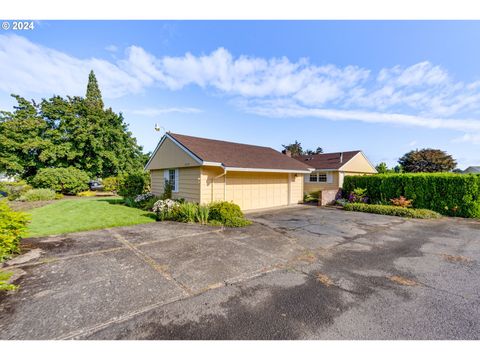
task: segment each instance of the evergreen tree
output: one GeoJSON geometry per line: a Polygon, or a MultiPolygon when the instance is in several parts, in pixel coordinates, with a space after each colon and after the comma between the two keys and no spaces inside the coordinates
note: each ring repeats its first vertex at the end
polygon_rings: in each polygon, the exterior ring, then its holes
{"type": "Polygon", "coordinates": [[[90,71],[88,81],[86,94],[86,98],[85,98],[87,106],[98,109],[103,109],[104,105],[100,89],[99,88],[96,77],[93,71],[94,70],[90,71]]]}
{"type": "Polygon", "coordinates": [[[92,177],[106,177],[116,175],[120,173],[141,170],[145,164],[145,156],[125,122],[122,114],[116,114],[111,108],[103,110],[103,103],[94,74],[90,73],[86,99],[78,96],[64,98],[57,96],[44,100],[38,105],[14,94],[18,103],[13,112],[0,112],[0,172],[5,172],[10,175],[19,175],[23,178],[29,178],[35,175],[42,167],[67,167],[72,166],[85,171],[92,177]]]}
{"type": "Polygon", "coordinates": [[[452,170],[456,167],[457,163],[452,157],[452,156],[441,150],[435,149],[422,149],[420,150],[412,150],[399,159],[399,163],[405,172],[447,172],[452,170]]]}

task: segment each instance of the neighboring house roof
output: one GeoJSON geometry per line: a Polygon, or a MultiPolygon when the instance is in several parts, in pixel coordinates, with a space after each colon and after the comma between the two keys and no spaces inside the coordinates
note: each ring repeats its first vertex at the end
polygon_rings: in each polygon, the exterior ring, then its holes
{"type": "Polygon", "coordinates": [[[338,170],[356,155],[363,152],[359,150],[351,151],[331,153],[326,153],[310,155],[295,156],[294,158],[308,165],[309,167],[321,170],[338,170]]]}
{"type": "Polygon", "coordinates": [[[244,171],[249,170],[256,171],[261,170],[265,171],[269,170],[308,173],[312,170],[308,166],[271,148],[266,147],[216,140],[196,137],[167,132],[160,142],[146,167],[147,167],[165,138],[169,138],[187,152],[202,165],[221,166],[229,170],[234,170],[244,171]]]}
{"type": "Polygon", "coordinates": [[[480,166],[471,166],[467,168],[461,173],[480,173],[480,166]]]}

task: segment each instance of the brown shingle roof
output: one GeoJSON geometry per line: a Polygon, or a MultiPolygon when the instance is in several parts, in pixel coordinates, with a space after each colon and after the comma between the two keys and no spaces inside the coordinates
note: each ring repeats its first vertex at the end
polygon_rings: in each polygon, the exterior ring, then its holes
{"type": "Polygon", "coordinates": [[[350,151],[333,153],[329,153],[310,155],[305,155],[293,157],[302,162],[307,165],[311,168],[320,169],[338,169],[351,159],[356,155],[362,151],[359,150],[355,151],[350,151]]]}
{"type": "Polygon", "coordinates": [[[308,171],[308,166],[273,149],[268,147],[257,146],[203,138],[195,137],[172,133],[167,133],[173,138],[185,147],[203,161],[221,163],[226,167],[285,170],[308,171]]]}

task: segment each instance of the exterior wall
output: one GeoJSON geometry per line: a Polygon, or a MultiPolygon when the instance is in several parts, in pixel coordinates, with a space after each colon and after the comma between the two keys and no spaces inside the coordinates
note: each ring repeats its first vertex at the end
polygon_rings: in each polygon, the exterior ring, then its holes
{"type": "Polygon", "coordinates": [[[336,196],[342,191],[340,189],[336,189],[334,190],[324,190],[320,192],[318,204],[319,206],[323,206],[333,204],[335,203],[336,196]]]}
{"type": "Polygon", "coordinates": [[[223,172],[223,169],[219,167],[213,167],[205,166],[201,168],[200,193],[200,203],[204,204],[209,203],[215,201],[223,201],[225,194],[225,176],[222,176],[223,172]]]}
{"type": "MultiPolygon", "coordinates": [[[[191,167],[187,168],[179,168],[178,183],[179,187],[178,192],[172,192],[172,198],[177,199],[183,198],[187,201],[195,202],[199,203],[201,195],[200,189],[201,173],[201,167],[191,167]]],[[[150,170],[151,180],[151,191],[158,196],[162,195],[164,190],[164,168],[159,170],[150,170]]]]}
{"type": "Polygon", "coordinates": [[[371,165],[367,159],[363,154],[364,153],[359,153],[356,155],[341,168],[342,171],[352,173],[375,173],[377,172],[375,168],[371,165]]]}
{"type": "Polygon", "coordinates": [[[309,174],[305,175],[305,179],[304,190],[305,193],[309,193],[318,191],[327,190],[334,190],[339,188],[340,187],[339,180],[339,172],[337,171],[332,171],[330,172],[325,172],[332,174],[332,182],[330,183],[320,183],[316,182],[312,183],[309,182],[309,174]]]}
{"type": "Polygon", "coordinates": [[[296,204],[301,203],[303,202],[304,188],[304,176],[303,174],[297,174],[295,177],[295,174],[291,174],[290,177],[290,204],[296,204]]]}
{"type": "Polygon", "coordinates": [[[154,157],[147,168],[150,170],[174,168],[190,167],[199,165],[193,158],[180,148],[171,140],[168,138],[166,138],[156,153],[154,157]]]}

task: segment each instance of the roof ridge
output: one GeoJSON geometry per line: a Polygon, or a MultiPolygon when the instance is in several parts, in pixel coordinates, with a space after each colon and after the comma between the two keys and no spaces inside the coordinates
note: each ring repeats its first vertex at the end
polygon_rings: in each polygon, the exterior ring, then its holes
{"type": "Polygon", "coordinates": [[[260,148],[269,149],[270,149],[277,152],[279,152],[271,147],[258,145],[242,143],[230,141],[221,140],[195,136],[187,135],[176,133],[169,132],[167,133],[175,138],[175,135],[181,136],[198,139],[202,140],[213,141],[224,143],[228,143],[231,144],[248,146],[260,148]]]}

